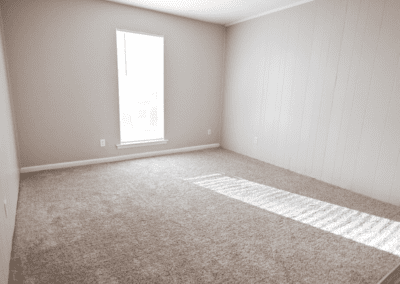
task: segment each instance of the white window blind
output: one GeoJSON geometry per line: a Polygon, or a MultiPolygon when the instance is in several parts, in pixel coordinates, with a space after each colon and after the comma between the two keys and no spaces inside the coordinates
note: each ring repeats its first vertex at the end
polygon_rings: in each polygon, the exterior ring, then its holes
{"type": "Polygon", "coordinates": [[[164,140],[164,37],[149,35],[117,30],[118,81],[119,87],[120,134],[121,143],[144,141],[164,140]]]}

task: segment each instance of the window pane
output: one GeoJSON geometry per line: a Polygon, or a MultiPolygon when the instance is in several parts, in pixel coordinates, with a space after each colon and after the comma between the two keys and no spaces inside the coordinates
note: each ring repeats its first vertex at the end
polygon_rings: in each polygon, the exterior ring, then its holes
{"type": "Polygon", "coordinates": [[[164,72],[163,37],[139,34],[117,31],[118,66],[119,84],[119,98],[120,110],[121,142],[125,142],[145,140],[160,139],[164,139],[163,82],[164,72]]]}

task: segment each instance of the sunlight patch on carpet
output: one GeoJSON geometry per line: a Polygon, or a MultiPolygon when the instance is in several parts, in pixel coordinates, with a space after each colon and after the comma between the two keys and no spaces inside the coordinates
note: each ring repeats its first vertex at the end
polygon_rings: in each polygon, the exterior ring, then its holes
{"type": "Polygon", "coordinates": [[[355,210],[292,193],[239,178],[226,176],[221,174],[208,175],[183,179],[185,180],[227,196],[247,203],[277,214],[346,238],[368,246],[400,256],[400,223],[392,220],[376,216],[355,210]]]}

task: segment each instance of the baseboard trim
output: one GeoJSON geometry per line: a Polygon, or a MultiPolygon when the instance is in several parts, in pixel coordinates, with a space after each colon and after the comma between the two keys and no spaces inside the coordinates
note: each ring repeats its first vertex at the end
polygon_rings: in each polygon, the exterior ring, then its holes
{"type": "Polygon", "coordinates": [[[140,158],[151,157],[171,154],[189,152],[220,147],[220,143],[214,143],[216,144],[211,144],[195,146],[173,149],[133,154],[113,157],[85,160],[69,162],[43,165],[28,167],[23,167],[20,169],[20,173],[26,173],[47,170],[66,168],[80,166],[113,162],[135,159],[140,158]]]}
{"type": "Polygon", "coordinates": [[[400,262],[396,267],[392,269],[389,273],[384,276],[381,281],[378,282],[378,284],[395,284],[400,283],[400,262]]]}

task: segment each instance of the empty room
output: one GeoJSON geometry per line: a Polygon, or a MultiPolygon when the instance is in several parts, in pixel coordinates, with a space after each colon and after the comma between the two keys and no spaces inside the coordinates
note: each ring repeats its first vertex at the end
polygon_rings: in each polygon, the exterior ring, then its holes
{"type": "Polygon", "coordinates": [[[400,0],[231,0],[215,1],[103,0],[0,0],[0,284],[85,283],[155,283],[392,284],[400,284],[400,0]]]}

